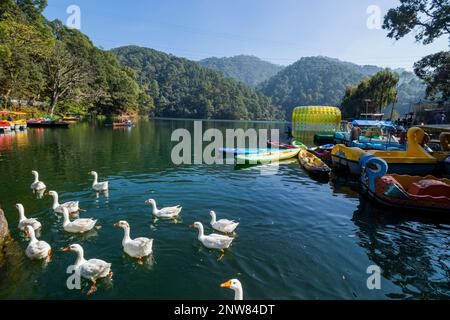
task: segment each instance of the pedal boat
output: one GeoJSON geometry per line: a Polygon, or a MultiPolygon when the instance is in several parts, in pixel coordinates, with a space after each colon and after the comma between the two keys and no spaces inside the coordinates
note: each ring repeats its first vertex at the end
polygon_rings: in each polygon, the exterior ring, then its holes
{"type": "Polygon", "coordinates": [[[435,171],[438,165],[438,160],[423,149],[419,142],[422,142],[424,138],[424,131],[417,127],[409,128],[407,135],[408,139],[408,148],[404,151],[391,151],[369,150],[365,150],[355,147],[348,147],[341,144],[334,147],[331,152],[332,160],[332,164],[334,168],[341,168],[348,169],[351,174],[359,175],[361,173],[360,160],[362,156],[369,154],[383,159],[389,164],[388,173],[420,175],[425,175],[430,174],[435,171]]]}
{"type": "Polygon", "coordinates": [[[361,174],[360,181],[363,194],[368,196],[371,200],[381,205],[397,209],[443,213],[450,213],[450,179],[439,179],[430,175],[424,177],[407,175],[387,174],[389,164],[384,160],[371,155],[365,155],[361,160],[361,174]]]}

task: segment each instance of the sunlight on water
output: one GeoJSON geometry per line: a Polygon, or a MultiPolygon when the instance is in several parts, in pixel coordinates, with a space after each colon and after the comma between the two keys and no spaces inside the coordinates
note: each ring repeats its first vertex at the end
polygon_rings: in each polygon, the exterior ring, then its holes
{"type": "MultiPolygon", "coordinates": [[[[0,270],[0,298],[87,299],[88,284],[84,282],[82,291],[66,289],[66,268],[75,261],[75,254],[59,250],[72,243],[79,243],[84,247],[87,258],[100,258],[112,263],[113,281],[99,281],[99,291],[89,299],[231,299],[232,293],[219,287],[221,282],[236,277],[242,281],[247,299],[375,299],[398,298],[448,298],[450,294],[448,242],[450,226],[447,222],[403,219],[383,209],[374,208],[357,194],[357,182],[335,177],[329,184],[312,180],[294,160],[282,163],[275,175],[262,175],[259,169],[238,170],[232,165],[172,165],[170,135],[175,128],[193,128],[193,121],[156,120],[139,122],[134,128],[116,130],[86,123],[75,125],[67,130],[29,130],[14,136],[0,136],[0,202],[8,220],[14,241],[8,249],[8,261],[0,270]],[[29,189],[32,169],[37,170],[48,187],[59,192],[61,201],[79,200],[81,208],[88,210],[80,216],[97,218],[102,229],[80,236],[65,233],[62,229],[62,219],[51,211],[51,198],[36,199],[29,189]],[[220,253],[203,248],[197,240],[197,231],[188,227],[195,221],[202,221],[208,233],[212,232],[209,223],[209,210],[214,210],[220,218],[231,218],[240,222],[236,239],[221,261],[217,261],[220,253]],[[40,238],[51,244],[55,252],[48,267],[28,260],[23,253],[28,243],[17,230],[18,215],[14,205],[19,202],[24,204],[27,216],[38,218],[44,225],[40,238]],[[121,245],[123,230],[112,227],[119,219],[130,222],[132,237],[154,237],[154,257],[141,266],[123,253],[121,245]],[[156,199],[159,206],[183,205],[183,211],[179,223],[152,219],[150,207],[143,203],[150,198],[156,199]],[[91,189],[91,170],[98,171],[101,180],[108,180],[110,185],[109,197],[97,196],[91,189]],[[366,285],[368,266],[376,264],[382,269],[381,290],[369,290],[366,285]]],[[[280,128],[281,133],[285,129],[283,124],[239,122],[206,122],[203,128],[280,128]]]]}

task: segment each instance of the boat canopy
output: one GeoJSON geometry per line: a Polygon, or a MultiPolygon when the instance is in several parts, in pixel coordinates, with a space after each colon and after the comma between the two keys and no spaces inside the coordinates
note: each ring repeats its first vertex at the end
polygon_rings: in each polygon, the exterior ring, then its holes
{"type": "Polygon", "coordinates": [[[362,126],[369,127],[367,126],[374,127],[395,127],[395,125],[394,123],[390,121],[374,120],[353,120],[352,123],[353,126],[362,126]]]}

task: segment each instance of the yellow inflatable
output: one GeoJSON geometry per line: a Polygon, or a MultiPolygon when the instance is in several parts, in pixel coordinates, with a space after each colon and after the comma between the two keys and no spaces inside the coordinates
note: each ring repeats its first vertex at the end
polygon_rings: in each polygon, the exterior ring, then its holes
{"type": "Polygon", "coordinates": [[[322,106],[304,106],[302,107],[298,107],[293,110],[292,117],[292,133],[295,138],[300,137],[304,132],[325,133],[332,133],[338,130],[342,118],[340,110],[336,107],[322,106]]]}

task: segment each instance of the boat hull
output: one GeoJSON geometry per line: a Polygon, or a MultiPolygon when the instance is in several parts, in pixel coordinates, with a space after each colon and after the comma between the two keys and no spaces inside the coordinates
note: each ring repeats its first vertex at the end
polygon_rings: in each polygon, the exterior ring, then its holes
{"type": "Polygon", "coordinates": [[[276,162],[290,159],[296,157],[300,149],[289,149],[285,150],[281,150],[273,152],[262,153],[252,154],[244,154],[236,156],[236,160],[237,164],[264,164],[276,162]]]}
{"type": "MultiPolygon", "coordinates": [[[[413,175],[417,175],[421,176],[429,174],[435,172],[438,167],[436,163],[389,163],[388,173],[402,174],[413,175]]],[[[344,157],[337,155],[332,155],[332,165],[334,169],[348,171],[354,175],[361,175],[361,170],[359,161],[350,160],[344,157]]]]}
{"type": "Polygon", "coordinates": [[[49,122],[28,122],[27,125],[30,128],[67,128],[69,127],[69,123],[61,122],[57,122],[53,123],[49,122]]]}
{"type": "Polygon", "coordinates": [[[310,173],[317,174],[322,174],[327,175],[329,174],[331,170],[322,160],[312,153],[306,150],[301,150],[299,151],[298,158],[300,163],[304,169],[310,173]]]}

